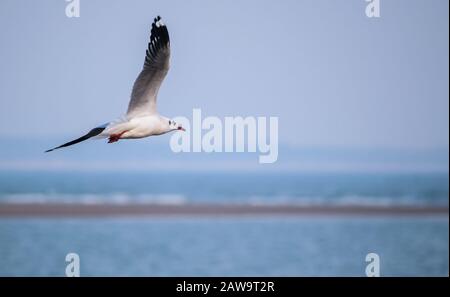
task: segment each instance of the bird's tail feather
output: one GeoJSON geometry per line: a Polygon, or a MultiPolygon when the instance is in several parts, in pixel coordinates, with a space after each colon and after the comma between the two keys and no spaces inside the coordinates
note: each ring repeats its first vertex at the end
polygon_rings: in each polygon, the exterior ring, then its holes
{"type": "Polygon", "coordinates": [[[76,144],[80,142],[84,141],[93,137],[100,136],[100,134],[104,131],[107,126],[107,124],[99,127],[97,127],[91,130],[86,134],[76,139],[56,147],[45,151],[46,153],[58,149],[76,144]]]}

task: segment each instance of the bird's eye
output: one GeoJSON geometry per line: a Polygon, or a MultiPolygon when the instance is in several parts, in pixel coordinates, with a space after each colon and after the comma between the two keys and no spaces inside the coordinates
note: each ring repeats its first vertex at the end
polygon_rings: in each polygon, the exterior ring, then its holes
{"type": "Polygon", "coordinates": [[[171,125],[171,120],[169,120],[169,125],[171,125]]]}

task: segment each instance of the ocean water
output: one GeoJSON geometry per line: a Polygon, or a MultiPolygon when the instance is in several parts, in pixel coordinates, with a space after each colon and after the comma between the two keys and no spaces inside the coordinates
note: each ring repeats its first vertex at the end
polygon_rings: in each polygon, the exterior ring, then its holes
{"type": "Polygon", "coordinates": [[[0,219],[0,275],[35,276],[64,276],[66,264],[65,257],[67,253],[76,252],[80,258],[80,272],[82,276],[147,276],[365,276],[365,258],[368,253],[377,253],[380,258],[380,274],[386,276],[439,276],[448,275],[449,252],[448,247],[448,218],[344,218],[340,217],[332,218],[320,217],[298,218],[269,217],[247,218],[205,218],[135,219],[65,219],[61,220],[43,219],[0,219]]]}
{"type": "MultiPolygon", "coordinates": [[[[72,252],[79,254],[81,262],[81,276],[189,276],[193,275],[208,276],[365,276],[365,255],[376,252],[380,257],[380,273],[386,276],[424,276],[449,275],[449,216],[381,216],[377,217],[351,216],[312,216],[290,217],[269,216],[202,217],[94,218],[86,219],[64,218],[0,218],[0,275],[41,276],[64,276],[66,266],[65,255],[72,252]]],[[[195,173],[165,172],[161,174],[150,173],[16,172],[2,172],[0,176],[0,202],[18,203],[33,202],[130,203],[221,203],[279,204],[288,203],[310,205],[435,205],[448,206],[448,174],[310,174],[276,173],[266,174],[244,173],[195,173]]]]}
{"type": "Polygon", "coordinates": [[[0,172],[0,202],[22,203],[29,202],[128,203],[128,202],[177,204],[190,203],[206,203],[287,204],[320,205],[442,205],[448,206],[449,198],[449,174],[309,174],[287,173],[262,173],[174,172],[161,172],[157,173],[147,172],[0,172]]]}

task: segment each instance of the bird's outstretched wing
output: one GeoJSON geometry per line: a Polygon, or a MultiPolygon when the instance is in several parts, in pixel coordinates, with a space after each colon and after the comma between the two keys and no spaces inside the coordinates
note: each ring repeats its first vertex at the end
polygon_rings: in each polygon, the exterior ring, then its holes
{"type": "Polygon", "coordinates": [[[108,124],[103,124],[105,125],[101,126],[95,128],[91,130],[86,134],[76,139],[61,145],[45,151],[46,153],[49,152],[65,147],[73,145],[91,138],[99,135],[104,131],[108,124]]]}
{"type": "Polygon", "coordinates": [[[156,98],[161,84],[169,69],[170,49],[170,42],[167,28],[158,15],[152,24],[150,40],[146,54],[143,70],[141,71],[134,84],[128,108],[127,115],[130,118],[138,116],[156,113],[156,98]]]}

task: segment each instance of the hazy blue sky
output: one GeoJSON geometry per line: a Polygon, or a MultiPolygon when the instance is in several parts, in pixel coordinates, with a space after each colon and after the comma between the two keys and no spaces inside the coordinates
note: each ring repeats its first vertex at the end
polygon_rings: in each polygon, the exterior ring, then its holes
{"type": "Polygon", "coordinates": [[[449,93],[448,0],[381,0],[381,19],[370,19],[365,16],[365,0],[251,1],[157,1],[81,0],[81,18],[66,18],[64,0],[1,0],[0,5],[0,135],[28,137],[62,137],[67,140],[93,127],[122,115],[126,109],[132,84],[142,66],[152,18],[160,14],[169,28],[172,50],[172,67],[159,93],[159,111],[166,116],[192,115],[192,108],[202,108],[204,115],[227,116],[280,116],[280,142],[296,146],[375,148],[449,148],[449,93]]]}

